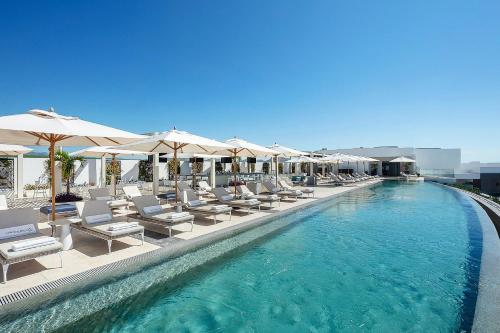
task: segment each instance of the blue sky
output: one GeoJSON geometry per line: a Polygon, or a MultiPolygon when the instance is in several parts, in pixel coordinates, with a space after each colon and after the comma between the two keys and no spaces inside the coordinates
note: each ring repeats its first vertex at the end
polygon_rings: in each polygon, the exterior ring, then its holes
{"type": "Polygon", "coordinates": [[[58,112],[136,132],[167,130],[174,127],[221,140],[237,135],[252,142],[269,145],[275,142],[300,149],[341,148],[386,145],[463,148],[463,160],[500,161],[499,137],[500,113],[500,2],[496,1],[244,1],[182,1],[4,1],[0,6],[0,115],[19,113],[32,108],[54,107],[58,112]]]}

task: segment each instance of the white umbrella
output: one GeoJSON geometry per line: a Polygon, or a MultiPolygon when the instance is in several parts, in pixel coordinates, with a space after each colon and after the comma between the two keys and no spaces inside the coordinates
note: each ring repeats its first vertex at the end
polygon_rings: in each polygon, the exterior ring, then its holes
{"type": "MultiPolygon", "coordinates": [[[[113,187],[113,192],[116,197],[116,185],[115,174],[116,156],[127,156],[148,155],[152,153],[144,152],[134,151],[119,149],[115,149],[111,147],[107,146],[95,146],[80,150],[70,153],[71,156],[102,157],[100,158],[112,157],[112,176],[111,183],[113,187]]],[[[101,166],[102,168],[106,166],[101,166]]]]}
{"type": "Polygon", "coordinates": [[[415,163],[416,161],[412,159],[402,156],[399,157],[394,159],[389,162],[396,163],[415,163]]]}
{"type": "Polygon", "coordinates": [[[225,141],[230,147],[230,148],[213,152],[216,154],[224,154],[229,152],[232,158],[232,162],[234,178],[234,191],[236,195],[236,157],[247,157],[268,156],[272,156],[279,155],[279,152],[262,146],[251,143],[242,139],[237,138],[233,138],[225,141]]]}
{"type": "Polygon", "coordinates": [[[291,148],[280,145],[276,143],[271,146],[267,148],[269,148],[279,153],[275,155],[274,154],[275,164],[275,168],[276,186],[278,185],[277,181],[278,181],[279,170],[278,167],[278,158],[281,157],[289,158],[291,157],[302,156],[307,155],[307,153],[291,148]]]}
{"type": "Polygon", "coordinates": [[[126,144],[145,137],[143,136],[102,125],[82,120],[76,117],[70,117],[57,114],[51,109],[50,111],[38,110],[32,110],[27,113],[0,117],[0,142],[5,142],[13,144],[20,144],[32,146],[49,146],[49,151],[51,172],[52,211],[51,209],[52,220],[55,220],[55,166],[54,168],[55,145],[66,146],[113,145],[126,144]]]}
{"type": "Polygon", "coordinates": [[[30,148],[18,145],[14,145],[0,144],[0,156],[15,156],[31,152],[32,150],[30,148]]]}
{"type": "Polygon", "coordinates": [[[307,156],[299,156],[297,157],[292,157],[286,162],[293,163],[320,163],[320,160],[307,156]]]}
{"type": "MultiPolygon", "coordinates": [[[[141,151],[146,151],[152,153],[173,153],[174,168],[177,164],[177,153],[194,153],[211,154],[217,151],[231,149],[232,146],[218,141],[195,135],[184,131],[180,131],[175,129],[172,130],[153,135],[143,140],[138,141],[132,144],[121,146],[118,148],[123,149],[141,151]]],[[[174,172],[175,186],[176,201],[178,200],[177,185],[178,181],[177,172],[174,172]]]]}

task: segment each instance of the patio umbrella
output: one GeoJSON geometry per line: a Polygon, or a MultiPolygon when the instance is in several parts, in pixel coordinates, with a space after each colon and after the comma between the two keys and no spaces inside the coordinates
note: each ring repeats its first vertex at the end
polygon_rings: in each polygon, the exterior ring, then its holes
{"type": "MultiPolygon", "coordinates": [[[[230,145],[214,140],[192,134],[188,132],[176,130],[175,128],[172,130],[153,135],[147,138],[128,145],[121,146],[118,148],[123,149],[139,151],[144,151],[152,153],[173,153],[174,168],[177,164],[177,157],[178,153],[195,153],[210,154],[216,151],[226,150],[232,148],[230,145]]],[[[177,172],[174,172],[176,201],[178,201],[178,183],[177,172]]]]}
{"type": "MultiPolygon", "coordinates": [[[[111,147],[107,146],[95,146],[73,152],[69,155],[74,156],[97,157],[103,158],[110,157],[112,158],[112,176],[111,183],[113,187],[113,192],[116,197],[116,187],[115,174],[116,156],[125,156],[148,155],[152,153],[144,152],[115,149],[111,147]]],[[[106,166],[101,166],[102,168],[106,166]]]]}
{"type": "Polygon", "coordinates": [[[15,156],[31,152],[32,150],[30,148],[18,145],[14,145],[0,144],[0,156],[15,156]]]}
{"type": "Polygon", "coordinates": [[[249,142],[235,137],[231,139],[226,140],[225,143],[230,146],[229,148],[215,152],[213,154],[226,154],[229,152],[232,158],[232,162],[234,178],[234,192],[236,195],[236,157],[246,157],[269,156],[274,156],[280,152],[258,145],[249,142]]]}
{"type": "Polygon", "coordinates": [[[0,117],[0,142],[33,146],[49,146],[49,150],[51,181],[52,205],[51,214],[52,220],[55,220],[55,144],[62,146],[119,145],[129,143],[145,137],[143,136],[106,126],[82,120],[77,117],[72,117],[60,115],[56,113],[51,109],[48,111],[35,109],[23,114],[12,115],[0,117]]]}
{"type": "MultiPolygon", "coordinates": [[[[316,164],[321,162],[318,159],[307,156],[298,156],[296,157],[292,157],[286,162],[291,163],[311,163],[316,164]]],[[[297,171],[296,169],[296,173],[298,173],[297,171]]]]}
{"type": "MultiPolygon", "coordinates": [[[[415,163],[416,161],[412,159],[408,158],[404,156],[400,156],[400,157],[394,159],[389,162],[394,163],[398,163],[402,164],[403,163],[415,163]]],[[[401,169],[401,164],[400,167],[401,169]]]]}
{"type": "Polygon", "coordinates": [[[389,161],[392,163],[415,163],[416,161],[412,159],[402,156],[399,157],[389,161]]]}
{"type": "Polygon", "coordinates": [[[275,168],[276,186],[278,186],[278,176],[279,172],[278,165],[278,158],[281,157],[289,158],[291,157],[302,156],[307,155],[307,153],[291,148],[279,145],[280,144],[275,143],[271,146],[267,148],[274,150],[278,153],[274,155],[275,163],[275,168]]]}

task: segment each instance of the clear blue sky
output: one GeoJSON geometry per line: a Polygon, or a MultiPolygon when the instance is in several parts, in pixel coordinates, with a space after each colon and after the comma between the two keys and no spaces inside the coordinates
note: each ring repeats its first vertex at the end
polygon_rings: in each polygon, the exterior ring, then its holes
{"type": "Polygon", "coordinates": [[[0,115],[19,113],[32,108],[55,107],[56,111],[136,132],[167,130],[174,127],[221,140],[237,135],[248,140],[266,145],[276,142],[301,149],[340,148],[385,145],[463,148],[463,160],[500,161],[500,1],[294,1],[290,0],[262,1],[168,1],[3,1],[0,6],[0,115]]]}

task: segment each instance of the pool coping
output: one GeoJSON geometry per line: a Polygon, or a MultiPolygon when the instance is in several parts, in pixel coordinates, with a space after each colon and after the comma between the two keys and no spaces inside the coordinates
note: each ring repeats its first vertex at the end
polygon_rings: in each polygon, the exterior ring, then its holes
{"type": "Polygon", "coordinates": [[[334,193],[300,205],[262,217],[258,217],[254,219],[187,240],[169,243],[168,246],[164,247],[145,253],[119,260],[115,262],[100,266],[81,272],[8,294],[0,297],[0,310],[6,311],[13,310],[15,311],[17,307],[22,307],[25,301],[37,300],[41,303],[52,295],[56,295],[77,283],[80,289],[97,281],[120,275],[126,273],[135,264],[154,259],[155,257],[159,260],[169,260],[199,249],[255,228],[296,212],[323,203],[336,197],[342,196],[357,190],[366,189],[380,184],[384,181],[380,179],[362,186],[350,187],[345,191],[338,193],[334,193]]]}
{"type": "Polygon", "coordinates": [[[497,319],[500,314],[500,285],[499,281],[500,273],[500,241],[497,231],[493,222],[488,215],[483,205],[489,209],[495,214],[500,217],[500,210],[485,198],[479,195],[457,188],[441,184],[438,184],[466,196],[476,205],[476,210],[482,212],[483,216],[479,216],[482,230],[483,242],[479,280],[478,293],[472,329],[472,332],[500,332],[500,323],[497,319]]]}

